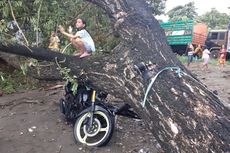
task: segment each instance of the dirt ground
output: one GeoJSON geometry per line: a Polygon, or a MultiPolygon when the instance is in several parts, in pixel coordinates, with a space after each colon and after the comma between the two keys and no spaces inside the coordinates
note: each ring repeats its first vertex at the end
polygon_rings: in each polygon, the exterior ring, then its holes
{"type": "MultiPolygon", "coordinates": [[[[25,92],[17,93],[0,97],[0,153],[81,153],[83,152],[90,153],[157,153],[161,152],[157,148],[156,142],[154,138],[151,134],[145,127],[142,121],[119,117],[118,118],[114,134],[111,141],[107,146],[99,148],[89,148],[75,142],[73,138],[72,129],[71,125],[66,124],[63,120],[63,117],[59,110],[58,103],[63,94],[63,88],[57,88],[59,89],[44,91],[46,90],[36,90],[25,92]]],[[[229,65],[222,70],[217,66],[212,66],[206,71],[201,70],[198,63],[193,63],[189,68],[203,83],[207,85],[210,90],[216,90],[218,93],[220,98],[226,106],[230,107],[230,67],[229,65]]]]}
{"type": "Polygon", "coordinates": [[[223,104],[229,108],[230,108],[230,65],[227,65],[223,68],[219,67],[221,66],[213,65],[209,65],[209,66],[208,70],[203,70],[202,67],[201,63],[192,63],[188,69],[192,71],[199,80],[207,86],[209,90],[213,91],[217,91],[219,99],[223,102],[223,104]]]}

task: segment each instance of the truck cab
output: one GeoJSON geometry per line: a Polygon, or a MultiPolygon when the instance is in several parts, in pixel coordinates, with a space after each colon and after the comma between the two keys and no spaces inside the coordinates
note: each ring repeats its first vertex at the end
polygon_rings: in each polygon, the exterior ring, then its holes
{"type": "Polygon", "coordinates": [[[205,45],[206,43],[207,48],[209,49],[211,53],[211,57],[214,58],[218,58],[219,54],[219,51],[222,45],[223,45],[227,46],[228,44],[227,45],[228,39],[228,30],[224,29],[226,30],[213,30],[209,31],[207,39],[205,45]]]}

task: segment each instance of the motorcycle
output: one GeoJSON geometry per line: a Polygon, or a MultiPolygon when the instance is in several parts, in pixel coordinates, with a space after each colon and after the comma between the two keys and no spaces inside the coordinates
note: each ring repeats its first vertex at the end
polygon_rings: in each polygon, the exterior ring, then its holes
{"type": "Polygon", "coordinates": [[[77,78],[76,77],[78,85],[76,95],[72,90],[73,83],[69,82],[65,85],[65,93],[64,97],[60,99],[60,110],[64,115],[66,120],[74,125],[73,130],[74,139],[79,142],[88,146],[96,146],[98,147],[106,145],[112,137],[115,126],[115,116],[118,115],[124,116],[137,119],[140,119],[137,113],[132,110],[131,106],[125,103],[118,107],[113,105],[106,102],[106,100],[108,93],[94,87],[92,83],[84,76],[81,76],[77,78]]]}

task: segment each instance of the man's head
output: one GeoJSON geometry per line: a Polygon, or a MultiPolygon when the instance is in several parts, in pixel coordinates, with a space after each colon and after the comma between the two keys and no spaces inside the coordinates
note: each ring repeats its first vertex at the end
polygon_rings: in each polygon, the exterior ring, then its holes
{"type": "Polygon", "coordinates": [[[80,19],[77,19],[76,24],[76,28],[81,29],[85,29],[86,27],[86,21],[82,19],[78,18],[80,19]]]}

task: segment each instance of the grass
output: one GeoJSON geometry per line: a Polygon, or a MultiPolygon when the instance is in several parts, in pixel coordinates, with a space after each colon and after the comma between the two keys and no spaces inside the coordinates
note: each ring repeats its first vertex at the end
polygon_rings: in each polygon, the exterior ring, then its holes
{"type": "Polygon", "coordinates": [[[187,62],[187,56],[183,56],[177,55],[177,58],[181,63],[186,64],[187,62]]]}
{"type": "Polygon", "coordinates": [[[14,70],[13,73],[9,74],[4,72],[0,72],[0,91],[1,91],[5,94],[10,94],[20,90],[27,90],[34,89],[38,87],[38,81],[35,80],[27,77],[22,74],[22,71],[16,70],[14,70]]]}

